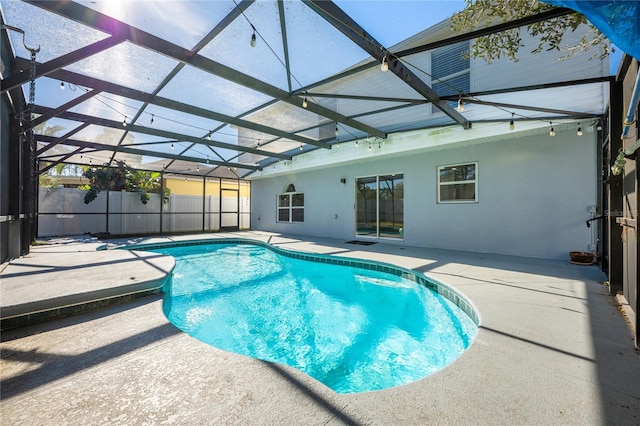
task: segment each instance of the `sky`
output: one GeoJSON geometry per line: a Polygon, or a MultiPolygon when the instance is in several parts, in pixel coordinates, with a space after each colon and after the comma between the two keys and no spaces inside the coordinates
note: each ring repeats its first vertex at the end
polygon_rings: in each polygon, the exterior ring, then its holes
{"type": "Polygon", "coordinates": [[[336,0],[336,4],[357,22],[365,22],[372,28],[365,28],[378,42],[385,46],[391,46],[416,34],[451,16],[464,8],[465,2],[461,0],[402,0],[398,1],[378,0],[336,0]]]}

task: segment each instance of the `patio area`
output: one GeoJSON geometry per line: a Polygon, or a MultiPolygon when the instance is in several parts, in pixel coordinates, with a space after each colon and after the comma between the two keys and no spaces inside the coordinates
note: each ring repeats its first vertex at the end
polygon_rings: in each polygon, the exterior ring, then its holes
{"type": "MultiPolygon", "coordinates": [[[[257,239],[286,249],[383,261],[420,271],[461,291],[477,308],[481,321],[478,334],[469,349],[450,366],[417,382],[383,391],[340,395],[295,369],[226,352],[193,339],[169,323],[163,313],[161,293],[85,313],[4,331],[0,348],[1,417],[5,424],[374,424],[638,424],[640,420],[640,355],[634,349],[632,327],[607,291],[605,275],[595,266],[580,266],[560,261],[412,247],[381,242],[368,246],[350,244],[345,241],[254,231],[189,236],[107,241],[110,245],[158,241],[234,237],[257,239]]],[[[54,244],[33,247],[30,255],[5,265],[2,274],[2,308],[12,296],[5,289],[19,283],[42,293],[43,288],[62,285],[83,290],[88,301],[95,290],[87,289],[87,281],[98,287],[115,276],[128,278],[150,267],[158,272],[157,280],[171,269],[171,263],[159,258],[155,266],[144,256],[133,259],[121,250],[94,251],[100,243],[95,240],[59,240],[54,244]],[[65,269],[36,271],[19,262],[41,265],[64,260],[65,269]]]]}

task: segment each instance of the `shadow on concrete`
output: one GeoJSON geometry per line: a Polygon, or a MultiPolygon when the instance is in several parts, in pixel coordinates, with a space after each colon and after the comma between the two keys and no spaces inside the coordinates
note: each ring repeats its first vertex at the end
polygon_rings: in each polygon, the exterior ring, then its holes
{"type": "Polygon", "coordinates": [[[334,418],[347,425],[356,426],[362,424],[344,412],[330,401],[320,395],[312,390],[281,367],[276,364],[265,361],[262,361],[263,364],[271,369],[289,382],[303,393],[307,397],[313,401],[319,406],[334,416],[334,418]]]}
{"type": "MultiPolygon", "coordinates": [[[[171,272],[164,270],[150,262],[150,260],[160,258],[167,257],[161,254],[155,255],[142,256],[138,253],[131,251],[133,257],[117,259],[88,263],[80,263],[67,266],[63,266],[52,264],[34,264],[18,260],[12,261],[10,266],[25,268],[30,268],[30,271],[23,271],[12,273],[3,273],[1,278],[6,279],[22,277],[33,275],[44,276],[44,274],[68,271],[77,271],[83,269],[89,269],[95,267],[111,265],[115,265],[133,262],[138,262],[142,260],[146,263],[164,273],[171,272]]],[[[60,252],[62,254],[71,256],[77,253],[60,252]]],[[[52,253],[56,252],[48,252],[47,254],[52,253]]],[[[44,277],[42,280],[46,280],[44,277]]]]}
{"type": "Polygon", "coordinates": [[[0,399],[5,400],[15,397],[44,385],[67,377],[86,369],[91,368],[103,363],[180,333],[179,329],[168,323],[95,349],[76,355],[71,356],[52,353],[34,351],[21,351],[13,349],[3,349],[2,358],[6,361],[11,361],[35,364],[40,364],[38,368],[13,377],[5,379],[0,382],[0,399]]]}
{"type": "Polygon", "coordinates": [[[27,326],[5,330],[0,333],[0,342],[7,342],[36,334],[57,330],[76,325],[81,321],[83,322],[90,321],[114,315],[163,299],[164,294],[156,294],[137,299],[132,301],[109,305],[95,310],[81,312],[64,317],[57,318],[44,322],[33,324],[27,326]]]}

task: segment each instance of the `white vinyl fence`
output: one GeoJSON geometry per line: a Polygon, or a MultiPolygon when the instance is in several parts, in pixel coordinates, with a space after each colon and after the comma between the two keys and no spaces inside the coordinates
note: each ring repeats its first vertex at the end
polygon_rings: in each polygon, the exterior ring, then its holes
{"type": "MultiPolygon", "coordinates": [[[[109,192],[109,217],[107,230],[107,192],[103,191],[90,204],[84,204],[85,191],[73,188],[40,188],[38,204],[38,237],[79,235],[90,233],[108,233],[118,235],[210,231],[220,230],[220,196],[198,196],[173,194],[163,202],[160,194],[151,194],[147,204],[141,204],[138,194],[124,191],[109,192]]],[[[238,221],[234,221],[240,229],[248,229],[250,224],[250,199],[241,196],[239,200],[222,198],[223,206],[239,203],[238,221]]],[[[237,226],[226,219],[222,226],[237,226]]]]}

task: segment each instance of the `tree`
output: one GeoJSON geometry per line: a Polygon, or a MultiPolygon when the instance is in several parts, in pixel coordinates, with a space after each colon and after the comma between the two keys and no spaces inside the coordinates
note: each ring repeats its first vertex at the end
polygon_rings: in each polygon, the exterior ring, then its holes
{"type": "MultiPolygon", "coordinates": [[[[590,30],[576,45],[563,47],[567,53],[564,58],[570,57],[580,52],[595,49],[594,58],[605,58],[611,51],[609,41],[581,14],[577,12],[544,21],[531,24],[526,27],[526,31],[532,36],[538,39],[538,46],[530,53],[537,53],[543,50],[561,50],[562,36],[569,31],[575,31],[580,25],[585,24],[589,26],[590,30]]],[[[463,32],[498,23],[511,21],[551,10],[554,6],[534,0],[465,0],[466,6],[464,10],[455,14],[451,19],[451,26],[453,30],[463,32]]],[[[472,56],[481,58],[490,63],[494,60],[503,57],[507,57],[514,61],[518,60],[516,56],[520,47],[522,47],[520,28],[516,28],[477,38],[470,53],[472,56]]]]}
{"type": "MultiPolygon", "coordinates": [[[[146,204],[150,198],[150,193],[161,193],[162,189],[161,173],[144,171],[131,169],[123,161],[117,161],[116,166],[112,167],[104,166],[100,167],[88,168],[82,175],[89,179],[89,183],[79,188],[87,191],[84,198],[84,203],[88,204],[93,201],[102,190],[117,191],[125,190],[125,191],[138,193],[142,204],[146,204]]],[[[163,197],[168,197],[170,193],[169,187],[164,189],[163,197]]]]}

